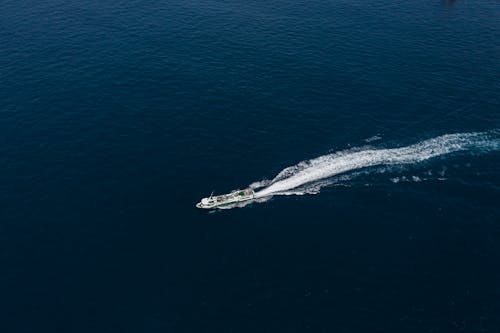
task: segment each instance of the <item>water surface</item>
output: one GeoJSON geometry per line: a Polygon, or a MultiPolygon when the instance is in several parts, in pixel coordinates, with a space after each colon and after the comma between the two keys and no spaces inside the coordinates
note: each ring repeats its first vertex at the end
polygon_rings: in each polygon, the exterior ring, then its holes
{"type": "Polygon", "coordinates": [[[339,151],[401,148],[448,134],[483,133],[500,129],[500,5],[494,0],[415,3],[389,0],[271,1],[210,0],[194,1],[120,1],[4,0],[0,17],[0,282],[2,332],[394,332],[497,332],[500,328],[499,151],[468,150],[386,168],[384,163],[348,173],[310,195],[275,196],[264,203],[212,213],[195,210],[194,203],[211,192],[222,193],[265,179],[271,180],[287,167],[339,151]]]}

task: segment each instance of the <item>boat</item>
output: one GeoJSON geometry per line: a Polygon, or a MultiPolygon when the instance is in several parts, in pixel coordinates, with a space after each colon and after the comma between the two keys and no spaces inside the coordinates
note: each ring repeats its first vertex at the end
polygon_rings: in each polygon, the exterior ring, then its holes
{"type": "Polygon", "coordinates": [[[248,188],[243,190],[235,190],[230,193],[216,196],[210,195],[210,197],[202,198],[200,202],[196,204],[196,207],[202,209],[211,209],[213,208],[227,206],[254,199],[255,197],[255,193],[253,189],[248,188]]]}

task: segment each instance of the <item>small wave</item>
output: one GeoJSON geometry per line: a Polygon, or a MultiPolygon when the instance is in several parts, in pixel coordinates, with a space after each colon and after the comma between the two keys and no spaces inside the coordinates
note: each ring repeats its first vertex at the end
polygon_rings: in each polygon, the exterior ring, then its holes
{"type": "Polygon", "coordinates": [[[390,181],[394,183],[407,182],[420,182],[429,180],[426,178],[421,178],[423,177],[412,175],[414,176],[409,177],[403,176],[391,178],[390,181]]]}
{"type": "Polygon", "coordinates": [[[369,143],[377,141],[382,139],[382,137],[378,134],[376,135],[375,135],[364,140],[367,143],[369,143]]]}

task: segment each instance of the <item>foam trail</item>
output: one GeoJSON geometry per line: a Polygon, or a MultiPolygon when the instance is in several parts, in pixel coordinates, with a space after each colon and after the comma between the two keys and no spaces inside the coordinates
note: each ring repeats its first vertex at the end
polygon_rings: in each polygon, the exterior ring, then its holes
{"type": "Polygon", "coordinates": [[[271,181],[269,185],[256,193],[256,198],[282,194],[298,194],[311,193],[302,188],[312,185],[317,193],[322,184],[330,184],[327,179],[345,173],[365,168],[377,166],[411,164],[421,162],[435,157],[462,151],[480,152],[500,149],[500,130],[486,132],[448,134],[426,140],[410,146],[387,149],[368,149],[355,151],[349,150],[326,155],[313,159],[301,162],[296,165],[284,169],[271,181]]]}
{"type": "Polygon", "coordinates": [[[270,184],[272,182],[268,180],[261,180],[263,181],[258,181],[251,184],[248,187],[254,190],[260,188],[264,187],[270,184]]]}

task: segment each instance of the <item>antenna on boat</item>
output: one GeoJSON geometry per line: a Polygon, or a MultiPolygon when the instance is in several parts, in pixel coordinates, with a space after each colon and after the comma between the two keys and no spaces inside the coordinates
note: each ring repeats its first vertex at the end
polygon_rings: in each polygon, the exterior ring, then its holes
{"type": "Polygon", "coordinates": [[[210,197],[208,198],[212,198],[214,191],[212,191],[210,197]]]}

